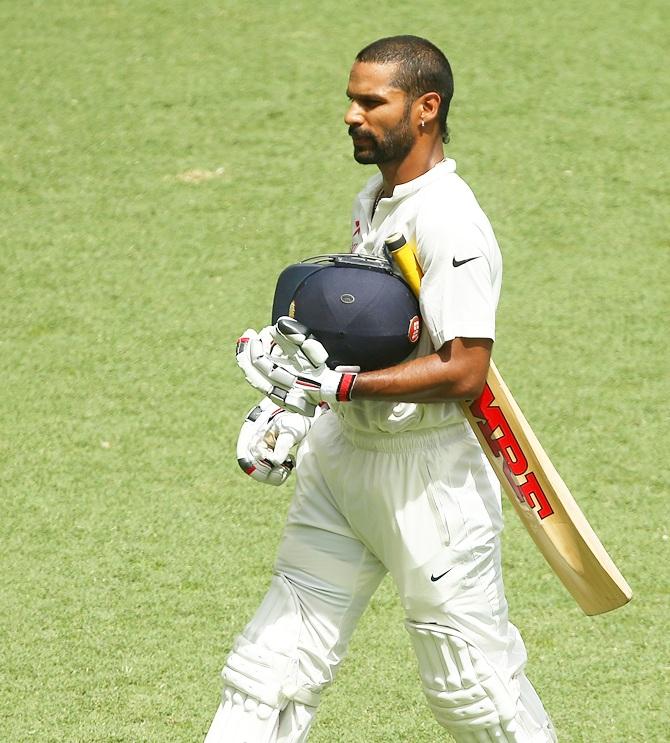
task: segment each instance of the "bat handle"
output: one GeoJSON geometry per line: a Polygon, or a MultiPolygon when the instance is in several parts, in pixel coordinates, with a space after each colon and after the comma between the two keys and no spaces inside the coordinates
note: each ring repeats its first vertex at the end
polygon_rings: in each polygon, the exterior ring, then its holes
{"type": "Polygon", "coordinates": [[[385,249],[392,257],[399,269],[403,277],[415,295],[419,296],[421,280],[423,276],[423,272],[417,260],[413,243],[408,243],[402,233],[392,233],[385,241],[385,249]]]}
{"type": "Polygon", "coordinates": [[[279,331],[284,335],[289,336],[302,335],[306,338],[311,335],[311,330],[301,323],[292,318],[285,316],[281,316],[278,320],[276,324],[279,331]]]}

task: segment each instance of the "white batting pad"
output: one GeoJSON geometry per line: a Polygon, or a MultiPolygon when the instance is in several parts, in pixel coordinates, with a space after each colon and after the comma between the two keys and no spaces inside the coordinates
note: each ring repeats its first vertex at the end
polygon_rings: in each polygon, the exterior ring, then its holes
{"type": "Polygon", "coordinates": [[[262,704],[250,697],[230,688],[224,688],[222,700],[205,739],[205,743],[275,743],[277,739],[277,733],[279,710],[262,704]]]}
{"type": "Polygon", "coordinates": [[[298,603],[288,582],[279,576],[274,576],[264,600],[245,630],[237,639],[222,672],[224,687],[222,699],[206,739],[205,743],[301,743],[305,741],[319,701],[319,693],[299,681],[297,643],[302,622],[298,603]]]}
{"type": "Polygon", "coordinates": [[[447,729],[458,743],[555,743],[556,737],[549,719],[535,691],[525,677],[502,679],[480,650],[468,642],[454,630],[433,624],[420,624],[408,621],[406,625],[418,659],[421,679],[430,708],[438,722],[447,729]]]}

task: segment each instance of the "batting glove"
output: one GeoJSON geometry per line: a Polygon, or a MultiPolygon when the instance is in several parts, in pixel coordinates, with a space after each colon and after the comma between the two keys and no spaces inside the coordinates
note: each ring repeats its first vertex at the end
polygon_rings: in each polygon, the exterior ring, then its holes
{"type": "Polygon", "coordinates": [[[236,348],[236,360],[238,365],[243,372],[248,383],[265,395],[268,391],[267,380],[258,373],[254,366],[255,360],[271,353],[274,341],[271,335],[272,325],[263,329],[258,333],[252,329],[247,329],[237,341],[236,348]]]}
{"type": "Polygon", "coordinates": [[[251,366],[251,372],[245,371],[246,378],[254,386],[262,391],[275,402],[288,410],[309,416],[314,415],[315,408],[321,403],[346,402],[350,399],[358,368],[340,368],[332,370],[326,366],[328,355],[323,345],[312,336],[306,327],[288,317],[282,317],[270,331],[275,342],[274,351],[270,353],[261,353],[258,345],[252,337],[248,354],[242,353],[243,364],[251,366]]]}
{"type": "Polygon", "coordinates": [[[261,402],[248,412],[241,428],[237,443],[237,461],[243,471],[257,481],[276,486],[283,484],[291,473],[295,465],[294,457],[290,454],[290,450],[304,439],[314,420],[295,413],[288,412],[265,397],[261,402]]]}

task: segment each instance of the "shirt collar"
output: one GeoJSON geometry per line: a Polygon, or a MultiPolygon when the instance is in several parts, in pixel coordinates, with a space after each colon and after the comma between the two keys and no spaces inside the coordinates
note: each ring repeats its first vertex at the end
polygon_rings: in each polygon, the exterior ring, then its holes
{"type": "MultiPolygon", "coordinates": [[[[420,176],[405,183],[400,184],[395,187],[392,196],[384,199],[387,203],[395,200],[399,200],[417,191],[446,173],[451,173],[456,172],[456,161],[450,158],[445,158],[420,176]]],[[[381,173],[377,173],[367,182],[361,193],[361,197],[371,200],[374,200],[380,189],[383,181],[381,173]]]]}

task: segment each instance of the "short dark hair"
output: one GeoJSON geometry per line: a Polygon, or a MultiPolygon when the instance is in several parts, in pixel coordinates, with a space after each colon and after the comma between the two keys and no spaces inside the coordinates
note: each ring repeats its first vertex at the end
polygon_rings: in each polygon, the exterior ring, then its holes
{"type": "Polygon", "coordinates": [[[356,62],[373,63],[394,63],[399,65],[392,85],[406,92],[411,102],[427,92],[437,92],[441,98],[438,116],[445,144],[449,138],[447,124],[447,116],[454,89],[452,70],[447,58],[441,50],[425,38],[409,35],[401,35],[378,39],[364,48],[356,55],[356,62]]]}

